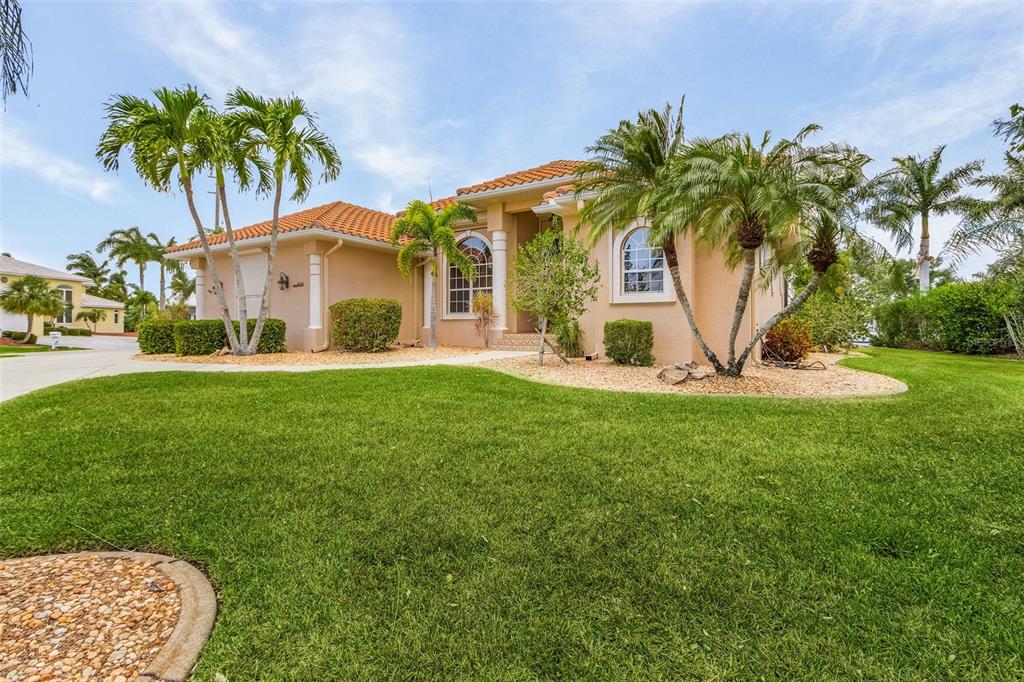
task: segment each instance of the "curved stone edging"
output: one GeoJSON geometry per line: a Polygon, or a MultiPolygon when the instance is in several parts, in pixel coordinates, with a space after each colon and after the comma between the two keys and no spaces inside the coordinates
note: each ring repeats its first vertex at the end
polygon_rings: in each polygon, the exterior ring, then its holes
{"type": "Polygon", "coordinates": [[[81,552],[76,555],[126,559],[150,564],[177,584],[181,606],[179,619],[170,636],[155,659],[141,675],[139,679],[166,682],[182,682],[189,676],[203,646],[212,630],[217,612],[216,595],[210,582],[202,572],[186,561],[160,554],[126,551],[107,552],[81,552]]]}

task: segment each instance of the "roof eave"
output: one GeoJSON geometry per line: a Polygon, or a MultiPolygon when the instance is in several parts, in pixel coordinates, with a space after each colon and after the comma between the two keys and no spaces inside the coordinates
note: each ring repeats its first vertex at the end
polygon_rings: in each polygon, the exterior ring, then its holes
{"type": "MultiPolygon", "coordinates": [[[[306,238],[320,238],[338,240],[368,248],[385,251],[394,251],[398,249],[389,243],[348,234],[340,231],[329,230],[319,227],[313,227],[294,230],[278,235],[278,242],[289,241],[306,238]]],[[[187,260],[193,257],[204,255],[204,249],[200,246],[189,249],[166,253],[166,257],[173,260],[187,260]]],[[[270,243],[270,235],[243,239],[235,239],[235,245],[249,247],[258,246],[270,243]]],[[[209,247],[212,253],[228,252],[231,246],[226,242],[209,247]]]]}
{"type": "Polygon", "coordinates": [[[455,199],[463,203],[468,203],[483,200],[500,198],[516,194],[553,189],[571,182],[575,181],[575,174],[568,174],[549,179],[537,181],[489,190],[485,190],[463,194],[457,194],[455,199]]]}

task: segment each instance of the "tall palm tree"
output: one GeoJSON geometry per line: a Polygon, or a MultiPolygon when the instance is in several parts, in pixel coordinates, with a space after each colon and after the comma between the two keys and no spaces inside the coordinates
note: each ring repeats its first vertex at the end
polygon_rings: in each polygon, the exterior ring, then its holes
{"type": "Polygon", "coordinates": [[[183,267],[182,261],[167,258],[166,249],[177,244],[175,237],[171,237],[166,243],[155,233],[151,232],[145,236],[152,249],[152,262],[158,263],[159,271],[159,285],[158,304],[161,309],[166,308],[166,292],[167,288],[166,277],[168,273],[172,274],[183,267]]]}
{"type": "MultiPolygon", "coordinates": [[[[189,152],[215,132],[210,125],[210,109],[206,97],[191,86],[177,89],[160,88],[153,92],[153,101],[129,95],[115,95],[106,106],[107,127],[98,144],[96,154],[106,170],[118,170],[121,153],[126,150],[138,175],[147,184],[162,192],[171,192],[177,185],[182,188],[201,243],[209,272],[215,273],[216,269],[204,226],[195,202],[193,180],[201,161],[189,152]]],[[[228,341],[233,352],[242,352],[235,332],[225,294],[218,277],[211,278],[228,341]]]]}
{"type": "Polygon", "coordinates": [[[97,295],[116,301],[125,301],[128,296],[129,286],[127,282],[127,276],[124,270],[120,269],[110,275],[106,284],[103,288],[97,295]]]}
{"type": "MultiPolygon", "coordinates": [[[[586,149],[591,159],[577,169],[576,196],[593,195],[580,213],[580,222],[590,225],[590,239],[594,244],[607,233],[627,229],[639,218],[653,225],[659,217],[659,198],[664,194],[669,164],[678,157],[684,145],[683,98],[674,113],[669,103],[660,111],[653,109],[639,112],[635,121],[623,120],[586,149]]],[[[692,332],[702,351],[717,369],[722,366],[708,345],[699,328],[679,273],[679,258],[674,238],[666,238],[657,243],[663,250],[676,295],[692,332]]]]}
{"type": "Polygon", "coordinates": [[[196,284],[194,276],[190,278],[183,267],[172,272],[170,284],[170,289],[178,303],[184,303],[195,291],[196,284]]]}
{"type": "Polygon", "coordinates": [[[982,232],[973,230],[978,218],[987,209],[984,201],[964,194],[964,188],[976,182],[982,168],[982,162],[976,160],[957,167],[945,174],[941,174],[942,157],[945,147],[940,145],[928,157],[910,156],[894,158],[895,167],[876,177],[867,187],[865,193],[868,198],[865,216],[893,237],[899,250],[909,249],[913,246],[915,221],[920,220],[918,260],[918,278],[920,291],[927,291],[930,286],[930,220],[933,216],[956,215],[962,220],[945,246],[960,254],[985,238],[982,232]]]}
{"type": "Polygon", "coordinates": [[[68,263],[68,271],[91,280],[93,284],[87,288],[87,292],[94,295],[101,295],[108,282],[110,274],[109,260],[105,260],[101,263],[97,263],[93,254],[88,250],[84,252],[70,254],[65,257],[68,263]]]}
{"type": "Polygon", "coordinates": [[[142,234],[140,229],[136,225],[128,228],[114,230],[97,245],[97,250],[103,253],[109,253],[114,262],[121,268],[128,262],[136,264],[139,271],[139,289],[145,289],[144,277],[146,264],[157,260],[162,256],[147,236],[142,234]]]}
{"type": "Polygon", "coordinates": [[[43,316],[48,319],[62,314],[67,306],[64,297],[58,290],[50,288],[45,280],[37,276],[26,276],[9,284],[7,289],[0,294],[0,309],[10,313],[27,315],[27,329],[24,338],[19,342],[25,345],[29,341],[35,316],[43,316]]]}
{"type": "Polygon", "coordinates": [[[430,258],[434,289],[431,298],[429,348],[437,347],[437,310],[440,293],[440,275],[438,268],[441,257],[454,266],[469,280],[474,280],[476,276],[475,266],[472,260],[458,248],[454,228],[459,221],[472,221],[476,219],[475,210],[459,201],[450,205],[438,212],[429,204],[420,200],[410,202],[401,217],[393,224],[390,240],[393,245],[401,245],[397,258],[398,267],[403,276],[410,278],[415,260],[425,256],[430,258]]]}
{"type": "Polygon", "coordinates": [[[331,141],[317,126],[315,115],[310,111],[303,100],[295,97],[281,98],[263,98],[238,87],[227,97],[226,104],[231,125],[237,132],[237,137],[244,141],[243,148],[257,155],[269,154],[270,173],[273,184],[273,210],[267,267],[259,315],[245,354],[256,352],[269,307],[277,252],[280,206],[286,180],[295,184],[291,196],[292,201],[302,201],[307,197],[313,182],[311,163],[316,162],[322,167],[321,181],[326,182],[333,181],[341,173],[342,161],[331,141]]]}

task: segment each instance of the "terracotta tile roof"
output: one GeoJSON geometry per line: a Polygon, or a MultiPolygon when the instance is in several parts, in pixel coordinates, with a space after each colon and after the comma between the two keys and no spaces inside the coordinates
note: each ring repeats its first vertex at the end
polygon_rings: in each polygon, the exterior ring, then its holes
{"type": "Polygon", "coordinates": [[[561,195],[565,195],[574,192],[574,185],[568,184],[556,187],[554,190],[544,193],[542,198],[546,201],[561,195]]]}
{"type": "MultiPolygon", "coordinates": [[[[303,210],[279,217],[279,234],[283,234],[306,229],[319,228],[351,236],[388,243],[392,224],[397,218],[392,214],[340,201],[335,202],[303,210]]],[[[271,220],[233,230],[236,239],[241,240],[269,236],[271,231],[271,220]]],[[[171,253],[198,248],[201,244],[197,239],[187,243],[168,248],[166,252],[171,253]]],[[[226,243],[226,234],[217,234],[208,237],[211,246],[226,243]]]]}
{"type": "Polygon", "coordinates": [[[511,173],[488,181],[457,189],[457,196],[461,196],[491,190],[500,189],[573,175],[578,167],[582,165],[584,161],[564,160],[556,160],[536,167],[511,173]]]}

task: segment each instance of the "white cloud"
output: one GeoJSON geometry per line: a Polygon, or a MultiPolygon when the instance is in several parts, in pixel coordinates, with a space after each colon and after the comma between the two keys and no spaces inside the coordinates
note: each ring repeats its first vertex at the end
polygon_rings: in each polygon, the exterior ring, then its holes
{"type": "Polygon", "coordinates": [[[116,186],[114,182],[102,176],[101,172],[87,168],[56,153],[47,149],[33,140],[30,131],[6,119],[3,124],[3,134],[0,143],[0,164],[6,172],[12,170],[33,175],[65,192],[87,195],[95,200],[106,202],[111,200],[116,186]]]}

